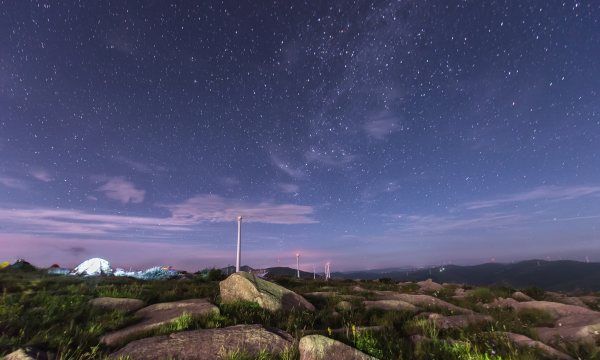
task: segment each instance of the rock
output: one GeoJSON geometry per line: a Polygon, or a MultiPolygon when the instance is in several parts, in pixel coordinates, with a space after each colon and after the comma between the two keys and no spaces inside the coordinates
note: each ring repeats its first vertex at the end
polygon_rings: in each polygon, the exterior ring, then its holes
{"type": "Polygon", "coordinates": [[[154,304],[141,309],[135,313],[136,317],[142,318],[140,322],[135,324],[105,335],[100,340],[101,343],[113,347],[125,343],[133,338],[141,336],[163,325],[170,323],[185,313],[195,317],[219,313],[219,309],[205,299],[191,299],[180,301],[154,304]]]}
{"type": "Polygon", "coordinates": [[[440,284],[432,281],[432,279],[426,279],[428,280],[418,282],[416,283],[419,287],[421,292],[434,292],[439,291],[443,289],[443,286],[440,284]]]}
{"type": "Polygon", "coordinates": [[[526,309],[534,309],[546,312],[553,318],[554,323],[552,327],[539,327],[535,329],[540,340],[547,344],[558,344],[564,341],[572,343],[584,343],[593,344],[600,339],[600,313],[583,307],[578,306],[546,301],[538,301],[518,302],[513,299],[498,299],[491,305],[499,307],[508,307],[518,311],[526,309]]]}
{"type": "Polygon", "coordinates": [[[339,294],[338,292],[330,291],[322,291],[320,292],[316,292],[304,293],[303,296],[308,297],[325,299],[334,298],[338,298],[349,301],[356,300],[361,300],[364,298],[363,297],[355,295],[339,294]]]}
{"type": "Polygon", "coordinates": [[[473,292],[473,290],[472,289],[466,290],[463,288],[457,288],[454,290],[454,294],[452,297],[453,299],[458,300],[463,300],[469,297],[473,292]]]}
{"type": "Polygon", "coordinates": [[[506,332],[501,334],[505,336],[512,342],[519,347],[524,348],[534,348],[540,351],[549,358],[553,359],[562,360],[573,360],[572,357],[553,348],[539,341],[534,340],[526,336],[519,334],[506,332]]]}
{"type": "Polygon", "coordinates": [[[256,302],[261,307],[272,311],[298,309],[313,311],[315,310],[314,306],[301,296],[281,286],[257,277],[255,275],[245,272],[239,272],[231,275],[226,279],[219,283],[221,299],[222,303],[229,303],[239,301],[247,301],[256,302]]]}
{"type": "Polygon", "coordinates": [[[465,328],[469,326],[490,323],[493,321],[492,317],[487,315],[475,314],[444,316],[443,315],[434,313],[435,314],[429,314],[428,319],[434,323],[438,329],[460,329],[465,328]]]}
{"type": "Polygon", "coordinates": [[[518,291],[516,291],[510,296],[514,299],[520,302],[528,301],[532,301],[533,299],[527,295],[522,292],[518,291]]]}
{"type": "Polygon", "coordinates": [[[598,306],[600,303],[600,297],[591,295],[586,295],[584,296],[580,296],[579,298],[582,302],[588,306],[593,306],[591,307],[598,306]]]}
{"type": "Polygon", "coordinates": [[[4,357],[4,360],[36,360],[35,358],[27,354],[24,349],[19,349],[9,354],[4,357]]]}
{"type": "Polygon", "coordinates": [[[554,327],[539,327],[535,329],[540,340],[545,343],[550,344],[559,344],[563,342],[571,343],[590,344],[596,344],[600,339],[600,313],[596,312],[585,314],[577,314],[562,317],[555,321],[554,327]]]}
{"type": "Polygon", "coordinates": [[[352,291],[357,292],[369,292],[370,290],[364,288],[359,285],[356,285],[351,288],[352,291]]]}
{"type": "Polygon", "coordinates": [[[125,312],[130,312],[138,310],[145,306],[144,301],[137,299],[123,298],[101,297],[90,300],[89,303],[91,306],[110,310],[119,310],[125,312]]]}
{"type": "Polygon", "coordinates": [[[551,301],[565,304],[579,306],[587,308],[589,307],[580,298],[576,297],[570,297],[564,294],[553,292],[546,292],[545,294],[547,299],[551,300],[551,301]]]}
{"type": "Polygon", "coordinates": [[[417,311],[417,307],[412,304],[405,301],[399,300],[377,300],[375,301],[363,301],[363,304],[367,310],[374,309],[389,311],[410,311],[414,312],[417,311]]]}
{"type": "Polygon", "coordinates": [[[426,295],[406,294],[402,294],[391,291],[375,291],[374,293],[382,300],[400,300],[422,308],[427,308],[436,307],[445,309],[453,313],[470,314],[475,313],[471,310],[462,308],[439,299],[432,296],[426,295]]]}
{"type": "Polygon", "coordinates": [[[336,340],[320,335],[309,335],[301,338],[299,344],[300,360],[376,360],[376,358],[367,355],[356,349],[336,340]]]}
{"type": "Polygon", "coordinates": [[[338,302],[335,307],[338,311],[342,312],[346,312],[352,310],[353,307],[351,303],[347,301],[343,300],[343,301],[338,302]]]}
{"type": "Polygon", "coordinates": [[[494,307],[507,307],[519,311],[526,309],[533,309],[543,311],[547,313],[553,317],[553,319],[558,319],[562,317],[573,315],[592,315],[596,313],[595,311],[583,307],[547,301],[533,301],[519,302],[511,298],[504,299],[500,298],[488,305],[494,307]]]}
{"type": "Polygon", "coordinates": [[[7,355],[2,359],[7,360],[47,360],[55,358],[55,354],[49,352],[47,353],[41,350],[31,347],[26,347],[17,350],[7,355]]]}
{"type": "Polygon", "coordinates": [[[280,331],[276,332],[267,330],[261,325],[238,325],[224,328],[206,329],[180,332],[167,335],[152,337],[134,341],[130,343],[115,353],[111,354],[111,358],[147,359],[208,360],[219,359],[227,356],[227,354],[239,351],[254,357],[258,356],[261,351],[266,351],[271,354],[277,355],[293,345],[293,339],[290,335],[280,331]]]}

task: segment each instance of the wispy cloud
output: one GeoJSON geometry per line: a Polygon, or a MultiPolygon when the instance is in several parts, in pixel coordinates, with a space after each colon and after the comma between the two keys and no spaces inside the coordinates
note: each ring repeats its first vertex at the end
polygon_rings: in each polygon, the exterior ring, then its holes
{"type": "Polygon", "coordinates": [[[455,231],[463,231],[500,228],[506,228],[525,221],[530,218],[524,215],[511,213],[487,213],[483,214],[473,214],[466,216],[434,215],[418,215],[402,214],[394,216],[402,232],[419,233],[445,233],[455,231]]]}
{"type": "Polygon", "coordinates": [[[351,154],[342,149],[334,149],[334,148],[326,150],[318,149],[313,147],[309,150],[305,152],[305,157],[307,161],[312,162],[323,164],[334,167],[342,167],[346,165],[351,163],[357,159],[356,155],[351,154]]]}
{"type": "Polygon", "coordinates": [[[600,196],[600,186],[540,186],[529,191],[506,195],[498,198],[487,200],[469,202],[465,204],[466,208],[471,210],[495,207],[503,205],[512,204],[529,201],[544,200],[555,201],[570,200],[590,196],[600,196]]]}
{"type": "Polygon", "coordinates": [[[190,230],[191,223],[174,219],[170,217],[164,218],[91,213],[78,210],[33,207],[35,208],[0,208],[0,225],[6,229],[12,228],[23,232],[40,234],[47,233],[78,235],[83,235],[115,233],[137,230],[168,231],[181,231],[190,230]]]}
{"type": "Polygon", "coordinates": [[[384,140],[388,136],[394,132],[399,131],[403,129],[398,117],[388,112],[382,112],[368,120],[364,125],[364,129],[368,136],[374,138],[378,140],[384,140]]]}
{"type": "Polygon", "coordinates": [[[228,187],[235,187],[240,185],[242,183],[241,182],[238,178],[231,176],[226,176],[228,177],[224,177],[220,178],[221,183],[225,186],[228,187]]]}
{"type": "Polygon", "coordinates": [[[233,222],[238,215],[243,215],[248,222],[256,222],[278,224],[308,224],[317,222],[313,216],[313,207],[304,205],[286,204],[278,204],[270,202],[249,203],[225,198],[214,195],[200,195],[179,203],[159,206],[168,210],[170,214],[164,217],[148,216],[136,216],[89,212],[73,209],[62,209],[38,207],[0,207],[0,227],[5,233],[9,231],[36,234],[57,234],[74,235],[87,237],[91,235],[107,235],[119,237],[131,237],[132,233],[141,232],[155,236],[167,236],[186,231],[198,230],[197,224],[208,223],[233,222]]]}
{"type": "Polygon", "coordinates": [[[298,192],[300,188],[298,185],[290,183],[279,183],[277,185],[280,191],[284,193],[296,193],[298,192]]]}
{"type": "Polygon", "coordinates": [[[291,177],[300,179],[306,177],[306,173],[302,169],[294,167],[289,163],[285,161],[275,154],[271,154],[271,160],[274,165],[282,171],[291,177]]]}
{"type": "Polygon", "coordinates": [[[154,174],[158,172],[164,172],[169,171],[167,167],[162,165],[151,163],[144,163],[121,156],[117,156],[115,160],[130,167],[132,169],[139,172],[149,174],[154,174]]]}
{"type": "Polygon", "coordinates": [[[270,202],[250,203],[231,199],[227,199],[216,195],[200,195],[189,199],[182,203],[176,204],[162,205],[171,211],[173,219],[184,222],[189,221],[198,223],[203,222],[226,222],[233,221],[237,216],[241,215],[245,218],[247,222],[256,222],[276,224],[303,224],[318,223],[313,217],[314,210],[312,206],[291,204],[278,204],[270,202]]]}
{"type": "Polygon", "coordinates": [[[104,185],[100,186],[97,190],[104,193],[107,198],[119,201],[124,204],[131,203],[139,203],[143,202],[145,195],[145,190],[138,189],[132,182],[126,180],[122,177],[114,177],[107,180],[104,185]]]}
{"type": "Polygon", "coordinates": [[[402,188],[399,182],[395,180],[386,180],[388,181],[376,182],[366,187],[361,193],[361,198],[366,201],[372,200],[383,194],[390,194],[395,192],[402,188]]]}
{"type": "Polygon", "coordinates": [[[24,190],[28,189],[28,187],[26,183],[19,179],[8,176],[0,176],[0,185],[1,185],[5,187],[20,190],[24,190]]]}
{"type": "Polygon", "coordinates": [[[54,180],[52,176],[51,176],[49,172],[43,169],[33,169],[30,171],[30,175],[34,178],[40,181],[45,182],[49,182],[54,180]]]}

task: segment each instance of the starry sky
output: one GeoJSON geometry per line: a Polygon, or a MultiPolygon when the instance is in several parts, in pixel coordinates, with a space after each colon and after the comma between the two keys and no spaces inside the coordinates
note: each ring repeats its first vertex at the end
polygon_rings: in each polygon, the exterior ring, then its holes
{"type": "Polygon", "coordinates": [[[90,257],[104,257],[116,266],[140,268],[162,264],[190,270],[235,264],[236,215],[244,215],[243,263],[256,267],[293,266],[298,251],[304,271],[331,261],[332,271],[456,263],[465,264],[538,258],[600,261],[600,3],[593,1],[283,1],[271,3],[264,1],[82,1],[0,0],[0,261],[24,258],[41,267],[56,263],[71,267],[90,257]]]}

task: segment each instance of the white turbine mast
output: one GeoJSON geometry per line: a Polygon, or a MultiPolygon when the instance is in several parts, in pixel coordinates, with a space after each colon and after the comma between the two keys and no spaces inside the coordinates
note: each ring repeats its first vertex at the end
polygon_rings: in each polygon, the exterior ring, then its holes
{"type": "Polygon", "coordinates": [[[242,216],[238,216],[237,219],[238,226],[237,243],[236,264],[236,272],[240,272],[241,262],[241,232],[242,220],[242,216]]]}
{"type": "Polygon", "coordinates": [[[299,262],[300,254],[298,253],[296,253],[297,267],[297,278],[301,278],[300,277],[299,262]]]}

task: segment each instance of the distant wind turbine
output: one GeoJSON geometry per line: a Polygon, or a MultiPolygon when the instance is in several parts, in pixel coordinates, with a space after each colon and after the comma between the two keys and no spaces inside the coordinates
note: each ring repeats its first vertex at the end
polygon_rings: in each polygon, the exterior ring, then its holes
{"type": "Polygon", "coordinates": [[[299,261],[300,254],[296,252],[297,267],[297,278],[300,278],[299,261]]]}
{"type": "Polygon", "coordinates": [[[236,266],[236,272],[240,272],[241,260],[241,232],[242,220],[242,216],[238,216],[237,218],[238,226],[237,245],[236,266]]]}

